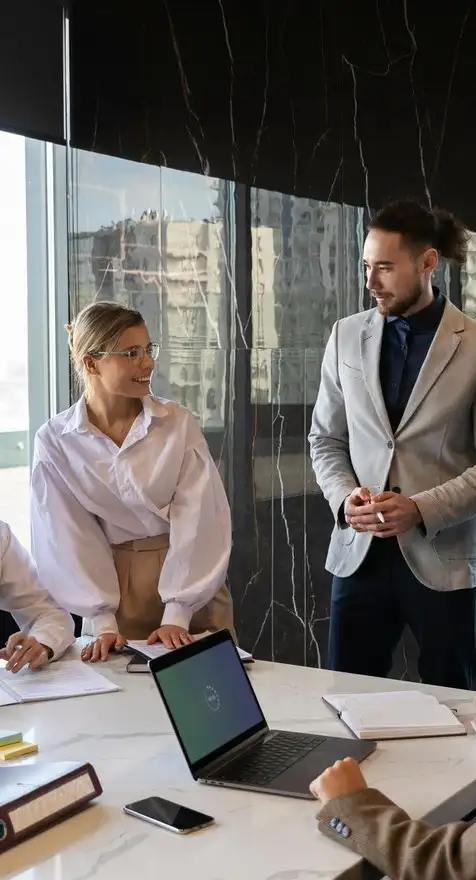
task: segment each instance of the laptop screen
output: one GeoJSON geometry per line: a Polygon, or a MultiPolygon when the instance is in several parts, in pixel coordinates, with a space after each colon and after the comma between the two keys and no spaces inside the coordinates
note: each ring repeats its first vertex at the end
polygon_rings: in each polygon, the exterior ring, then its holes
{"type": "Polygon", "coordinates": [[[174,652],[174,662],[163,669],[152,669],[162,697],[189,764],[194,766],[195,770],[223,754],[235,745],[267,726],[264,717],[232,640],[228,637],[220,642],[208,644],[209,638],[195,645],[196,652],[190,653],[187,647],[174,652]]]}

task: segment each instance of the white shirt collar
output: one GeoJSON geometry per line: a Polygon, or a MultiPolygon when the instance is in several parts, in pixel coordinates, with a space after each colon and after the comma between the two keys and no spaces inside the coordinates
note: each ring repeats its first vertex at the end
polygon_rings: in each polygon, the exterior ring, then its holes
{"type": "Polygon", "coordinates": [[[62,435],[76,431],[80,433],[84,433],[90,431],[92,427],[88,417],[84,396],[81,396],[77,403],[72,406],[68,412],[65,424],[62,430],[62,435]]]}
{"type": "MultiPolygon", "coordinates": [[[[84,395],[74,404],[69,411],[65,425],[62,431],[62,435],[75,431],[79,433],[95,433],[95,430],[89,419],[84,395]]],[[[166,405],[161,400],[148,394],[143,400],[143,405],[144,427],[147,430],[153,418],[161,418],[167,415],[168,411],[166,405]]]]}
{"type": "Polygon", "coordinates": [[[143,400],[144,413],[147,421],[147,427],[152,419],[153,418],[161,418],[167,415],[169,411],[167,410],[166,402],[162,399],[154,397],[151,395],[147,395],[143,400]]]}

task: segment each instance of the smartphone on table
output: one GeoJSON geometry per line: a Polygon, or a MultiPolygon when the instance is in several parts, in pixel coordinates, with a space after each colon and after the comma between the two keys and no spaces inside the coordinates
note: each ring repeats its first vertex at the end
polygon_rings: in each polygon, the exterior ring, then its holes
{"type": "Polygon", "coordinates": [[[128,804],[123,807],[124,812],[131,815],[180,834],[187,834],[212,825],[216,821],[213,817],[178,804],[160,797],[153,796],[128,804]]]}

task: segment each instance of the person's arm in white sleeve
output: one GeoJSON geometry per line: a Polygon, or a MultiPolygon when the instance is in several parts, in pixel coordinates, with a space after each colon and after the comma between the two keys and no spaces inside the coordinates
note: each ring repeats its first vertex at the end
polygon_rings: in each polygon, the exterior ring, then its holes
{"type": "Polygon", "coordinates": [[[59,605],[71,613],[92,620],[93,636],[106,632],[117,632],[116,612],[119,604],[119,585],[111,548],[104,533],[95,517],[79,503],[53,465],[47,462],[37,460],[33,467],[31,492],[32,551],[37,564],[41,581],[48,585],[48,590],[59,605]]]}
{"type": "Polygon", "coordinates": [[[19,542],[6,523],[0,523],[1,570],[0,579],[0,608],[11,613],[21,631],[34,637],[41,644],[52,652],[52,659],[58,659],[74,641],[74,625],[71,616],[60,609],[54,602],[45,589],[40,586],[36,565],[28,552],[19,542]]]}
{"type": "Polygon", "coordinates": [[[186,448],[178,482],[170,507],[170,524],[169,549],[159,578],[159,593],[165,605],[162,625],[176,625],[188,629],[192,614],[202,608],[214,597],[225,581],[231,549],[231,517],[227,498],[220,476],[211,456],[206,442],[194,417],[190,414],[188,418],[186,448]]]}

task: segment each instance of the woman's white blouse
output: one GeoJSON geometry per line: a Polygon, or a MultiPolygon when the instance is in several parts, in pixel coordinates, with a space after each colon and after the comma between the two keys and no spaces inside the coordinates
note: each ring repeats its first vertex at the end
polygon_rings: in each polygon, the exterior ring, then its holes
{"type": "Polygon", "coordinates": [[[6,522],[0,520],[0,609],[11,613],[20,629],[34,636],[41,643],[51,648],[55,659],[61,656],[74,641],[74,628],[72,618],[58,607],[39,582],[36,566],[31,556],[14,535],[6,522]]]}
{"type": "Polygon", "coordinates": [[[194,416],[176,403],[148,396],[121,449],[90,423],[84,399],[43,425],[36,435],[32,480],[32,528],[33,550],[41,579],[61,607],[86,619],[83,631],[95,635],[108,631],[118,631],[115,616],[119,603],[119,585],[110,545],[169,533],[169,549],[159,580],[158,591],[165,606],[163,622],[188,627],[192,614],[211,600],[225,581],[231,547],[231,525],[229,505],[219,474],[194,416]]]}

